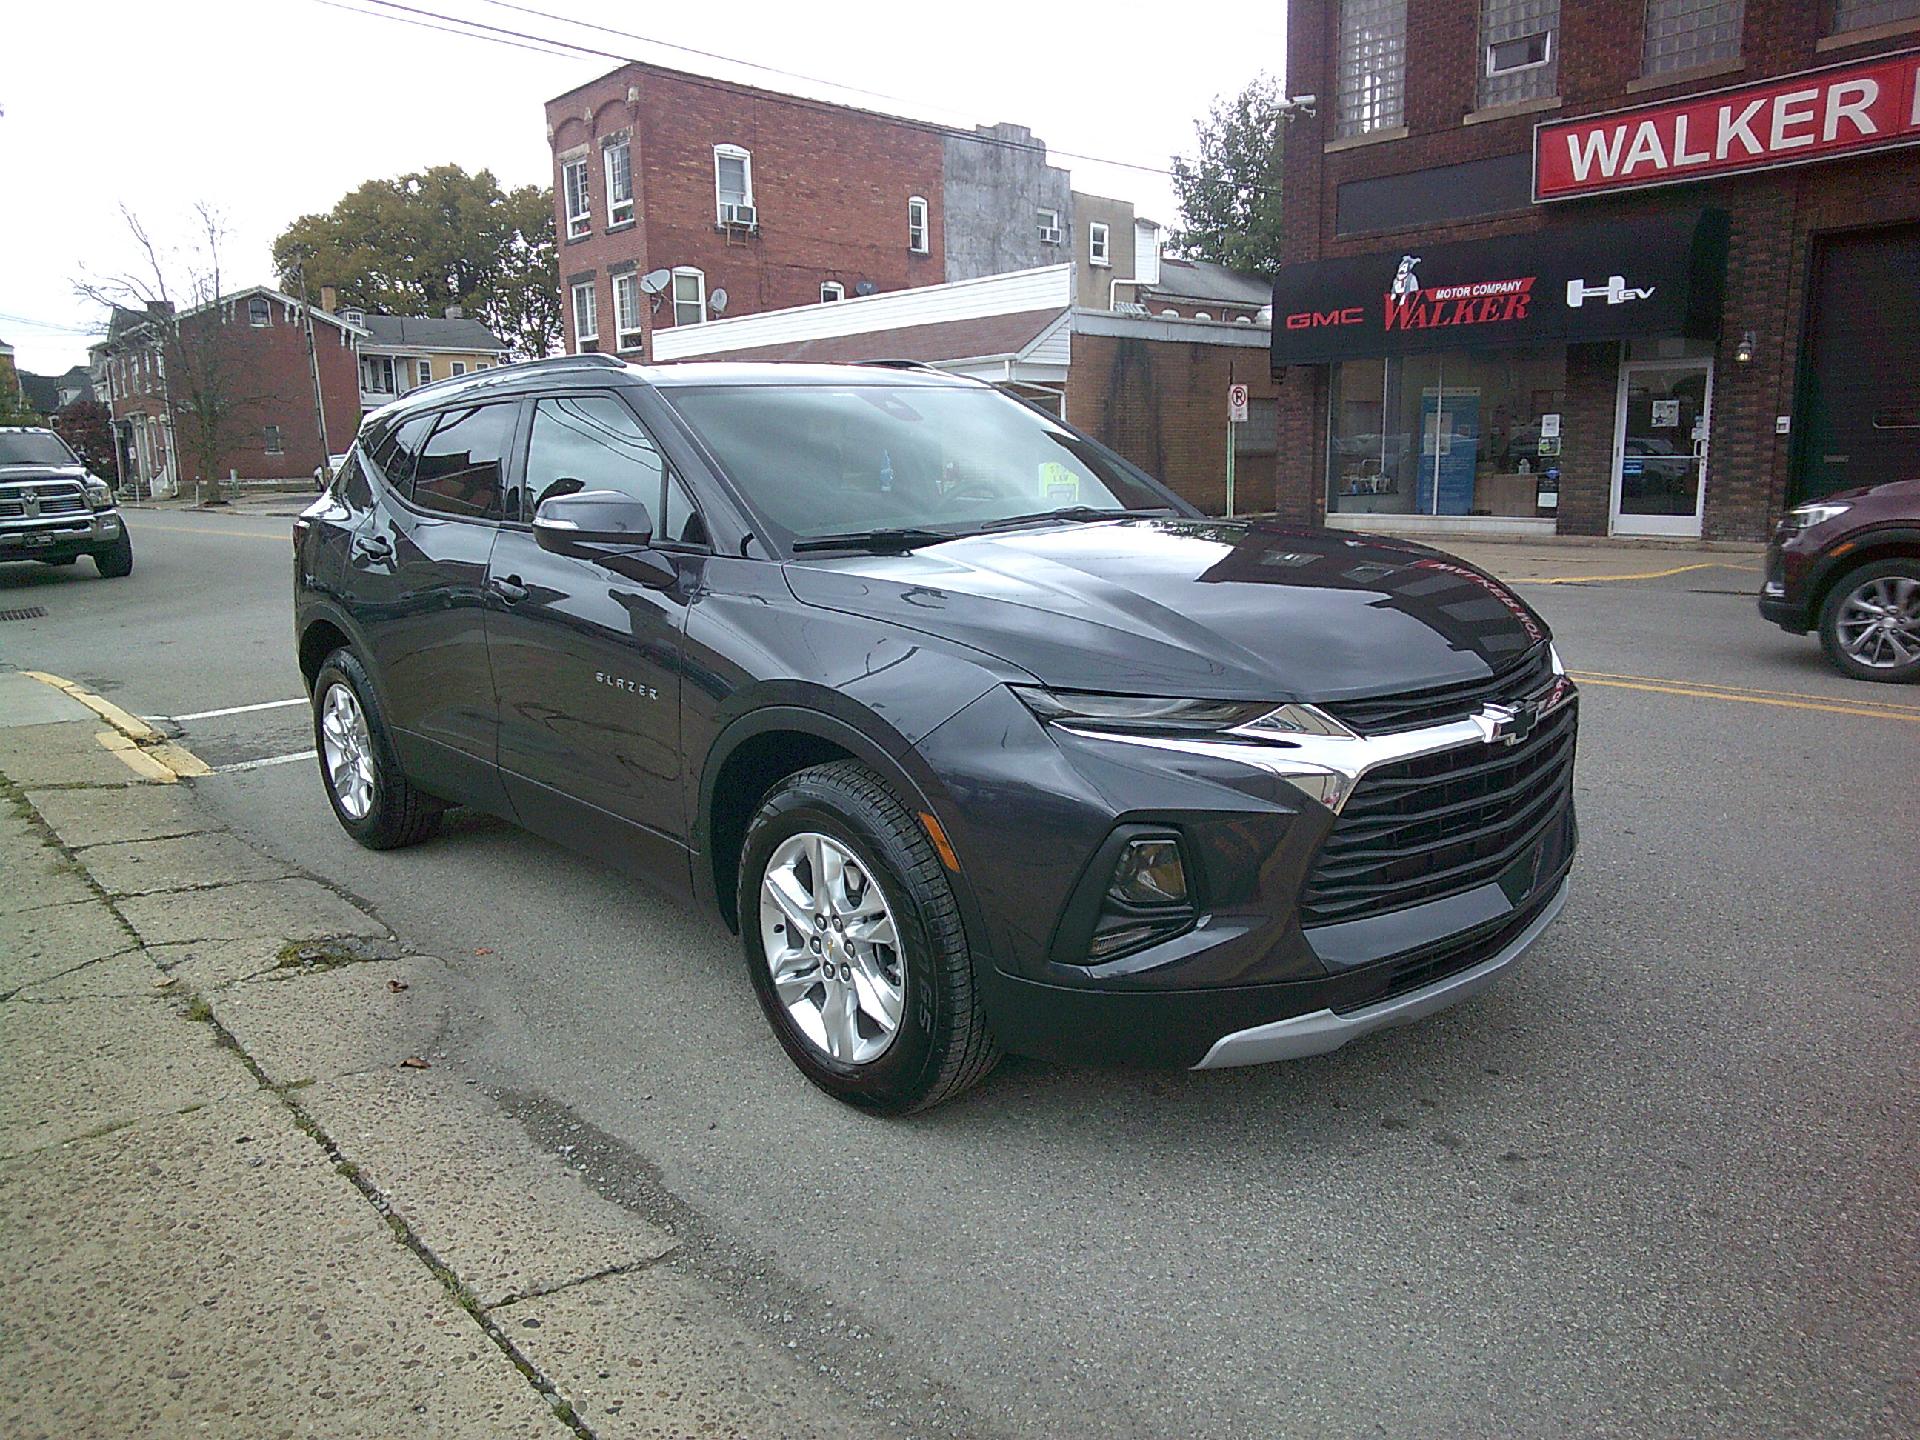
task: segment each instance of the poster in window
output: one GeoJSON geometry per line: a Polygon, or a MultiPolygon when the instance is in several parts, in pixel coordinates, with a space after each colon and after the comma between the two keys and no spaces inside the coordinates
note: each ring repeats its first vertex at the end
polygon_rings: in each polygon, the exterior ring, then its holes
{"type": "Polygon", "coordinates": [[[1677,429],[1680,421],[1680,401],[1676,399],[1654,399],[1651,403],[1650,427],[1658,429],[1677,429]]]}

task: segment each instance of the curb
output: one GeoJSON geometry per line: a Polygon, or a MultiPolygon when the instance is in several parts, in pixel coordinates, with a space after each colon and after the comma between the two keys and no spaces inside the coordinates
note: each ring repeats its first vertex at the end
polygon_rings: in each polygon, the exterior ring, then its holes
{"type": "Polygon", "coordinates": [[[144,779],[154,783],[175,784],[180,778],[211,775],[211,768],[185,748],[173,742],[148,723],[70,680],[46,672],[24,671],[26,676],[61,692],[92,711],[113,728],[98,735],[101,745],[144,779]]]}

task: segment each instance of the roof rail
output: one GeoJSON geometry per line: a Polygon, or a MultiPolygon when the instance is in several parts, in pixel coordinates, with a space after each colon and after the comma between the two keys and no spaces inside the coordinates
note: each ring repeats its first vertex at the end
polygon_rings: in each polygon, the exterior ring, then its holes
{"type": "Polygon", "coordinates": [[[472,385],[477,381],[490,383],[494,377],[517,375],[532,370],[563,370],[579,368],[625,368],[626,363],[614,356],[598,352],[588,352],[580,354],[540,357],[444,378],[407,390],[395,399],[409,399],[426,391],[458,385],[472,385]]]}
{"type": "Polygon", "coordinates": [[[949,373],[928,362],[909,359],[895,358],[877,358],[851,362],[855,365],[873,368],[884,368],[908,370],[922,370],[944,374],[949,373]]]}

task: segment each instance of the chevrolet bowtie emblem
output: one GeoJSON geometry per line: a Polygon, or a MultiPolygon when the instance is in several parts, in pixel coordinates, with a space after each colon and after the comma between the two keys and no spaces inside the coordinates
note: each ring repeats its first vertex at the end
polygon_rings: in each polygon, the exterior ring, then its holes
{"type": "Polygon", "coordinates": [[[1510,705],[1488,704],[1470,717],[1481,732],[1486,744],[1515,745],[1526,739],[1536,726],[1539,716],[1538,706],[1532,704],[1510,705]]]}

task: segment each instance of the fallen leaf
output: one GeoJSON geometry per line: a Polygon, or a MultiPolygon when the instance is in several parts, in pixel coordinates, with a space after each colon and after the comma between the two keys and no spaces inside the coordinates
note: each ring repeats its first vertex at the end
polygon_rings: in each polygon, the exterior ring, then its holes
{"type": "Polygon", "coordinates": [[[155,979],[153,983],[153,988],[158,989],[164,989],[174,985],[177,981],[177,977],[171,976],[163,976],[155,979]]]}
{"type": "Polygon", "coordinates": [[[484,956],[494,954],[493,949],[483,947],[475,949],[473,953],[477,956],[484,956]]]}
{"type": "Polygon", "coordinates": [[[423,1069],[431,1068],[428,1062],[418,1056],[404,1058],[400,1063],[400,1068],[423,1069]]]}
{"type": "Polygon", "coordinates": [[[389,991],[395,994],[406,991],[409,987],[408,982],[396,979],[390,979],[387,983],[389,991]]]}

